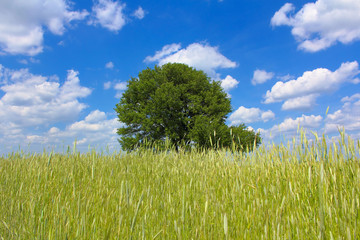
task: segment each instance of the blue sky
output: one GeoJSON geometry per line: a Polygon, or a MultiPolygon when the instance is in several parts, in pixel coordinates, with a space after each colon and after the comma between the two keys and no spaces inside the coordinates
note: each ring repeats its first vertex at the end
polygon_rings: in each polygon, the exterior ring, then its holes
{"type": "Polygon", "coordinates": [[[146,68],[171,62],[185,63],[205,72],[214,80],[220,81],[226,92],[231,96],[233,111],[229,116],[227,124],[232,125],[243,123],[259,132],[266,143],[295,135],[299,125],[305,128],[332,136],[337,136],[338,127],[342,127],[355,139],[360,139],[360,55],[360,2],[356,0],[279,1],[255,0],[204,0],[160,1],[138,0],[129,1],[99,0],[90,1],[42,0],[0,0],[0,155],[21,148],[26,151],[56,150],[61,151],[76,140],[80,150],[86,151],[89,146],[100,149],[120,150],[115,131],[120,125],[113,109],[126,88],[126,81],[146,68]]]}

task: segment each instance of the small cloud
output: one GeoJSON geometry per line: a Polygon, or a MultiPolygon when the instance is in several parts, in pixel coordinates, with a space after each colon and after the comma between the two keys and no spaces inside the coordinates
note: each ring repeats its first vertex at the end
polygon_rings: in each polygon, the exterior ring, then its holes
{"type": "Polygon", "coordinates": [[[257,122],[261,121],[266,122],[270,120],[275,118],[275,114],[270,110],[266,111],[264,111],[258,108],[247,108],[243,106],[241,106],[234,112],[230,115],[229,120],[231,121],[230,125],[237,125],[243,123],[250,123],[257,122]]]}
{"type": "Polygon", "coordinates": [[[221,87],[226,91],[224,92],[228,92],[234,88],[239,84],[239,81],[238,81],[229,75],[227,75],[225,79],[221,80],[221,87]]]}
{"type": "Polygon", "coordinates": [[[94,5],[92,9],[93,13],[93,19],[88,22],[89,24],[94,25],[98,25],[98,24],[107,29],[116,33],[126,24],[126,18],[123,12],[126,6],[125,4],[121,4],[119,1],[105,0],[98,0],[96,4],[94,5]]]}
{"type": "Polygon", "coordinates": [[[271,79],[274,77],[274,73],[270,72],[266,72],[265,70],[260,70],[258,69],[254,71],[253,77],[251,81],[251,82],[253,85],[262,84],[271,79]]]}
{"type": "Polygon", "coordinates": [[[87,117],[86,115],[85,121],[89,123],[92,123],[99,122],[106,119],[106,115],[105,113],[98,110],[94,110],[96,111],[92,111],[87,117]]]}
{"type": "Polygon", "coordinates": [[[115,96],[115,98],[121,98],[122,95],[125,90],[127,90],[127,82],[122,82],[115,84],[114,89],[118,91],[117,92],[115,96]]]}
{"type": "Polygon", "coordinates": [[[293,78],[295,77],[289,74],[282,76],[278,76],[277,78],[283,81],[287,81],[291,79],[295,79],[293,78]]]}
{"type": "Polygon", "coordinates": [[[139,7],[135,12],[134,10],[133,16],[134,16],[139,19],[143,19],[144,18],[146,13],[145,12],[142,7],[139,7]]]}
{"type": "Polygon", "coordinates": [[[104,89],[107,90],[111,88],[111,82],[109,81],[107,82],[105,82],[104,85],[104,89]]]}
{"type": "Polygon", "coordinates": [[[53,128],[49,128],[51,129],[47,132],[50,134],[56,134],[60,132],[60,129],[55,127],[51,127],[53,128]]]}
{"type": "Polygon", "coordinates": [[[105,67],[109,69],[113,69],[114,67],[114,66],[113,62],[109,61],[111,62],[106,63],[105,67]]]}
{"type": "Polygon", "coordinates": [[[112,88],[117,91],[116,92],[115,98],[121,98],[123,92],[127,90],[127,82],[123,82],[113,83],[110,81],[108,81],[103,84],[104,90],[110,90],[108,89],[112,88]]]}
{"type": "Polygon", "coordinates": [[[121,82],[116,84],[115,83],[114,89],[120,91],[125,91],[127,88],[127,82],[121,82]]]}
{"type": "Polygon", "coordinates": [[[25,65],[29,64],[29,62],[34,63],[40,63],[40,60],[36,59],[32,57],[31,57],[27,60],[28,59],[23,59],[19,60],[19,62],[25,65]]]}

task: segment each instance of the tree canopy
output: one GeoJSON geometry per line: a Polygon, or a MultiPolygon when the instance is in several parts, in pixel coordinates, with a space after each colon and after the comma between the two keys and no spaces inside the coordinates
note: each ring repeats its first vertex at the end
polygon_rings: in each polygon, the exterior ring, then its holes
{"type": "Polygon", "coordinates": [[[203,148],[220,147],[235,147],[240,150],[251,146],[257,138],[257,146],[261,141],[260,136],[252,131],[248,131],[244,125],[228,127],[225,123],[227,116],[231,111],[230,100],[218,81],[212,81],[203,71],[199,71],[184,64],[174,63],[169,63],[162,66],[156,66],[152,69],[148,68],[140,72],[137,78],[131,78],[128,82],[128,88],[123,94],[115,109],[118,115],[119,121],[125,124],[116,132],[121,136],[120,140],[123,150],[133,150],[145,143],[163,143],[167,140],[176,148],[181,145],[192,146],[203,148]]]}

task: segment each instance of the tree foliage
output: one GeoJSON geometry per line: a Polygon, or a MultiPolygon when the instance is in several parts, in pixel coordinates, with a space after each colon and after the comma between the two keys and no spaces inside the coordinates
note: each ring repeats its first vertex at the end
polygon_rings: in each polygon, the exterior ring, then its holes
{"type": "Polygon", "coordinates": [[[167,140],[176,148],[181,145],[205,148],[216,147],[230,147],[236,145],[238,149],[245,148],[245,144],[250,147],[257,136],[259,144],[261,138],[252,131],[247,131],[245,125],[229,128],[225,123],[227,115],[231,112],[230,100],[217,81],[211,81],[203,71],[199,71],[184,64],[170,63],[160,67],[156,66],[152,69],[148,68],[139,73],[138,78],[131,78],[128,82],[128,87],[115,109],[118,114],[119,121],[124,124],[117,132],[121,137],[119,141],[124,150],[133,150],[145,143],[163,143],[167,140]]]}

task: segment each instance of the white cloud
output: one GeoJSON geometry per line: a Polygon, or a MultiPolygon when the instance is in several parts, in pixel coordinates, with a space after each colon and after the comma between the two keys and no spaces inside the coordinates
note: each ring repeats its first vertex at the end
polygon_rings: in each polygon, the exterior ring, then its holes
{"type": "Polygon", "coordinates": [[[226,91],[224,92],[228,92],[234,88],[239,84],[239,81],[238,81],[229,75],[227,75],[226,78],[221,80],[221,87],[226,91]]]}
{"type": "Polygon", "coordinates": [[[358,134],[359,136],[360,130],[360,95],[359,93],[349,97],[344,97],[342,100],[344,103],[341,109],[338,110],[331,114],[328,114],[325,120],[326,121],[325,128],[326,133],[328,134],[336,132],[340,129],[344,128],[347,133],[352,134],[358,134]]]}
{"type": "Polygon", "coordinates": [[[251,81],[251,82],[253,85],[262,84],[271,79],[274,77],[274,73],[270,72],[266,72],[265,70],[260,70],[258,69],[254,71],[253,77],[251,81]]]}
{"type": "Polygon", "coordinates": [[[30,57],[29,60],[31,63],[40,63],[40,60],[36,59],[32,57],[30,57]]]}
{"type": "Polygon", "coordinates": [[[328,93],[337,90],[342,83],[349,82],[355,84],[359,83],[359,78],[356,77],[360,73],[358,64],[355,60],[354,62],[348,62],[344,63],[334,72],[324,68],[319,68],[312,71],[307,71],[300,77],[296,79],[285,82],[279,81],[273,86],[271,90],[268,90],[265,96],[265,103],[270,103],[286,101],[282,107],[283,110],[298,109],[308,109],[313,106],[317,97],[323,93],[328,93]]]}
{"type": "Polygon", "coordinates": [[[294,12],[295,8],[292,3],[287,3],[276,12],[272,18],[271,21],[272,26],[279,26],[284,25],[292,27],[292,34],[300,43],[299,48],[311,52],[319,51],[327,48],[338,42],[346,44],[360,39],[360,1],[356,0],[348,0],[344,1],[334,0],[318,0],[314,3],[307,3],[296,13],[289,16],[290,13],[294,12]]]}
{"type": "Polygon", "coordinates": [[[107,63],[106,62],[105,67],[109,69],[113,69],[114,67],[113,61],[112,63],[111,61],[107,63]]]}
{"type": "Polygon", "coordinates": [[[81,111],[86,108],[85,104],[79,102],[78,99],[88,96],[92,91],[88,88],[80,86],[80,81],[78,77],[78,72],[69,69],[66,81],[61,85],[51,77],[46,77],[29,73],[28,69],[23,69],[16,71],[4,69],[0,82],[0,89],[4,94],[0,100],[0,117],[2,120],[20,128],[50,124],[58,122],[74,120],[81,111]]]}
{"type": "Polygon", "coordinates": [[[105,82],[104,85],[104,89],[107,90],[111,88],[112,83],[109,81],[107,82],[105,82]]]}
{"type": "Polygon", "coordinates": [[[92,111],[87,117],[86,115],[85,121],[89,123],[93,123],[105,120],[106,119],[106,115],[105,113],[98,110],[94,110],[96,111],[92,111]]]}
{"type": "Polygon", "coordinates": [[[115,83],[114,89],[120,91],[125,91],[127,88],[127,82],[121,82],[116,84],[115,83]]]}
{"type": "Polygon", "coordinates": [[[341,101],[344,102],[351,102],[355,100],[360,99],[360,93],[356,93],[358,94],[355,94],[350,97],[347,96],[342,98],[341,101]]]}
{"type": "Polygon", "coordinates": [[[13,54],[23,54],[33,56],[42,52],[43,48],[43,38],[45,27],[52,33],[58,35],[62,35],[65,30],[65,26],[74,20],[83,20],[88,14],[87,10],[79,11],[72,11],[67,1],[63,0],[55,0],[43,2],[44,1],[32,0],[27,0],[25,4],[23,0],[4,0],[0,2],[0,50],[6,53],[13,54]]]}
{"type": "Polygon", "coordinates": [[[317,94],[312,94],[304,96],[289,99],[284,102],[281,109],[284,110],[308,110],[312,108],[315,105],[317,94]]]}
{"type": "Polygon", "coordinates": [[[105,0],[100,0],[93,6],[92,10],[94,13],[94,19],[88,23],[95,25],[99,24],[103,27],[108,29],[109,30],[114,32],[118,32],[126,23],[126,18],[123,12],[123,11],[126,6],[125,4],[121,4],[119,1],[105,0]]]}
{"type": "Polygon", "coordinates": [[[139,19],[143,19],[145,16],[145,11],[141,8],[143,7],[139,7],[138,9],[134,11],[133,15],[137,18],[139,19]]]}
{"type": "Polygon", "coordinates": [[[127,82],[120,82],[116,84],[115,83],[114,89],[118,91],[117,92],[115,96],[115,98],[121,98],[121,97],[123,93],[127,88],[127,82]]]}
{"type": "Polygon", "coordinates": [[[145,58],[145,62],[158,62],[159,65],[163,65],[167,63],[183,63],[193,67],[199,70],[203,70],[209,76],[214,79],[219,80],[219,74],[215,73],[217,69],[230,68],[234,68],[238,65],[224,56],[220,53],[218,47],[212,47],[207,44],[197,43],[193,43],[185,48],[181,49],[179,44],[173,44],[164,46],[161,51],[157,51],[154,56],[149,56],[145,58]]]}
{"type": "Polygon", "coordinates": [[[295,77],[289,74],[286,75],[277,77],[279,79],[283,81],[287,81],[295,77]]]}
{"type": "Polygon", "coordinates": [[[155,55],[153,56],[147,56],[144,61],[147,62],[154,62],[159,61],[165,57],[168,56],[173,53],[178,52],[181,47],[181,45],[179,44],[175,44],[175,43],[173,44],[165,45],[160,51],[156,51],[155,55]]]}
{"type": "Polygon", "coordinates": [[[229,116],[230,124],[231,125],[237,125],[243,123],[248,123],[257,122],[261,121],[266,122],[270,120],[275,118],[275,114],[270,110],[266,111],[261,110],[258,108],[246,108],[242,106],[241,106],[234,112],[229,116]]]}
{"type": "Polygon", "coordinates": [[[104,83],[104,89],[107,90],[111,88],[112,86],[115,91],[116,89],[116,93],[115,98],[121,98],[122,95],[125,90],[127,90],[127,82],[121,82],[113,83],[109,81],[104,83]]]}
{"type": "Polygon", "coordinates": [[[285,134],[287,138],[290,138],[295,136],[297,132],[298,129],[303,128],[307,130],[311,130],[318,129],[321,125],[323,121],[323,118],[319,115],[312,115],[308,116],[303,114],[301,117],[297,117],[296,119],[290,118],[286,118],[282,123],[275,125],[271,128],[266,130],[264,129],[257,129],[259,130],[261,135],[264,139],[269,140],[281,135],[281,134],[285,134]]]}

